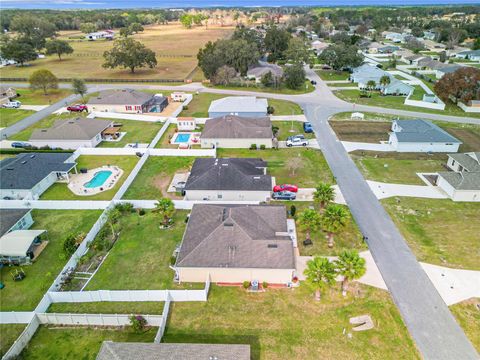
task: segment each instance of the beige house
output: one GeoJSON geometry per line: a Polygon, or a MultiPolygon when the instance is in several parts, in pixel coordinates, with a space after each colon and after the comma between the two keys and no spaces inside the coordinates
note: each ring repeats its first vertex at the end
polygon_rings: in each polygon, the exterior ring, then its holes
{"type": "Polygon", "coordinates": [[[108,90],[99,92],[98,96],[90,98],[88,102],[88,107],[89,111],[94,112],[135,113],[161,113],[168,105],[168,99],[159,94],[146,93],[131,89],[122,89],[118,90],[108,90]]]}
{"type": "Polygon", "coordinates": [[[216,205],[197,204],[193,207],[177,258],[175,268],[177,276],[180,282],[204,282],[209,276],[212,282],[221,283],[241,283],[245,281],[250,281],[266,282],[272,284],[289,284],[294,276],[295,266],[294,245],[288,229],[285,206],[275,205],[232,205],[228,206],[216,205]]]}
{"type": "Polygon", "coordinates": [[[7,103],[12,99],[16,97],[17,95],[16,89],[15,89],[11,87],[0,87],[0,105],[6,104],[7,103]]]}
{"type": "Polygon", "coordinates": [[[273,142],[273,135],[270,117],[251,118],[249,117],[243,117],[232,115],[227,115],[206,120],[204,129],[201,135],[201,148],[250,148],[251,145],[256,145],[259,149],[262,145],[266,148],[272,148],[273,142]]]}

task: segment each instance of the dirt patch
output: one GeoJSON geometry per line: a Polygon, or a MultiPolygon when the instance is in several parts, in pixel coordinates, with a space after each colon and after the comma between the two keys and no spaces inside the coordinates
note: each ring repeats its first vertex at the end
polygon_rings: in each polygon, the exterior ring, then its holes
{"type": "Polygon", "coordinates": [[[470,129],[447,128],[446,131],[464,143],[460,147],[459,152],[466,152],[475,151],[480,148],[480,133],[470,129]]]}
{"type": "Polygon", "coordinates": [[[343,141],[366,142],[373,143],[377,143],[388,140],[388,133],[391,128],[391,124],[388,122],[371,122],[349,121],[334,121],[329,123],[339,139],[343,141]]]}
{"type": "Polygon", "coordinates": [[[161,196],[177,200],[181,199],[183,198],[175,193],[168,193],[167,190],[171,182],[173,177],[168,175],[164,173],[160,173],[153,178],[152,182],[153,186],[154,186],[161,191],[161,196]]]}

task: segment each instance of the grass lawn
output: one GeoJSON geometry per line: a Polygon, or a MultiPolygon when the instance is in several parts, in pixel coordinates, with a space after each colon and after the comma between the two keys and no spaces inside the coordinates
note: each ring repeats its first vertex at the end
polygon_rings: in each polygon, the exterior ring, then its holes
{"type": "Polygon", "coordinates": [[[423,97],[426,93],[424,89],[420,86],[418,85],[414,85],[414,90],[412,95],[410,96],[410,100],[422,101],[423,99],[423,97]]]}
{"type": "Polygon", "coordinates": [[[40,300],[66,262],[67,260],[63,253],[63,240],[69,233],[76,234],[83,233],[86,235],[100,215],[102,211],[92,210],[33,210],[32,214],[34,221],[32,229],[44,229],[48,231],[47,236],[49,243],[33,264],[22,267],[26,274],[26,278],[20,282],[14,282],[11,276],[11,272],[17,269],[16,267],[5,267],[1,269],[1,281],[5,284],[5,288],[0,291],[0,301],[2,311],[32,311],[40,300]]]}
{"type": "Polygon", "coordinates": [[[305,133],[303,129],[303,122],[295,121],[272,121],[272,127],[278,127],[279,129],[277,135],[278,140],[282,141],[286,141],[288,137],[293,135],[302,134],[308,139],[315,139],[315,133],[305,133]]]}
{"type": "Polygon", "coordinates": [[[327,83],[328,87],[347,87],[354,86],[351,83],[337,82],[333,83],[327,83]]]}
{"type": "Polygon", "coordinates": [[[42,194],[41,199],[46,200],[111,200],[120,187],[124,182],[138,161],[139,158],[135,156],[106,156],[84,155],[86,156],[81,156],[76,160],[77,164],[77,170],[84,168],[91,169],[103,166],[104,165],[115,165],[122,169],[124,172],[112,189],[90,196],[79,196],[74,194],[68,187],[66,183],[54,183],[47,191],[42,194]]]}
{"type": "MultiPolygon", "coordinates": [[[[87,41],[83,37],[82,41],[69,41],[75,52],[66,56],[60,61],[57,56],[48,56],[44,59],[40,59],[30,62],[31,66],[25,67],[5,67],[0,70],[0,77],[27,77],[36,70],[43,68],[50,69],[58,78],[69,78],[73,77],[97,79],[102,78],[131,79],[176,79],[183,80],[197,65],[196,55],[201,47],[208,42],[227,37],[233,32],[233,28],[211,25],[207,30],[203,27],[197,27],[190,29],[185,29],[180,23],[174,24],[145,26],[145,31],[131,37],[141,42],[156,53],[157,65],[154,69],[145,68],[137,69],[133,75],[128,69],[105,69],[101,66],[104,62],[103,54],[105,50],[111,50],[114,41],[87,41]]],[[[59,37],[68,41],[68,37],[59,37]]]]}
{"type": "MultiPolygon", "coordinates": [[[[193,100],[188,104],[187,109],[185,109],[181,112],[180,116],[185,117],[208,117],[208,109],[212,101],[215,100],[226,97],[224,94],[215,94],[203,92],[203,93],[193,95],[193,100]]],[[[302,114],[302,109],[296,104],[292,102],[283,100],[272,99],[268,99],[268,104],[274,107],[275,111],[273,115],[297,115],[302,114]]]]}
{"type": "Polygon", "coordinates": [[[435,123],[441,127],[452,135],[456,137],[464,143],[459,147],[459,152],[464,152],[479,151],[480,147],[480,125],[468,124],[461,124],[445,122],[439,122],[441,121],[435,123]]]}
{"type": "Polygon", "coordinates": [[[369,143],[378,143],[381,141],[388,141],[388,134],[391,129],[391,122],[368,121],[342,120],[340,121],[330,121],[330,125],[338,137],[340,141],[364,142],[369,143]]]}
{"type": "MultiPolygon", "coordinates": [[[[359,122],[359,127],[361,126],[360,123],[362,124],[367,122],[371,122],[375,121],[380,122],[388,122],[399,117],[396,115],[385,114],[368,112],[362,112],[364,115],[364,120],[352,120],[351,118],[352,112],[342,112],[334,115],[330,118],[330,122],[339,121],[354,121],[359,122]]],[[[409,118],[405,117],[401,117],[404,118],[409,118]]]]}
{"type": "Polygon", "coordinates": [[[265,87],[261,85],[245,86],[234,86],[226,85],[228,86],[220,85],[211,86],[209,87],[220,89],[234,90],[245,91],[254,91],[259,92],[274,93],[291,95],[295,95],[308,93],[313,92],[315,88],[307,79],[304,86],[300,89],[294,90],[296,89],[289,89],[282,86],[281,88],[277,89],[265,87]]]}
{"type": "Polygon", "coordinates": [[[82,314],[87,313],[118,314],[134,314],[153,315],[162,314],[164,302],[87,302],[85,303],[53,303],[48,310],[49,313],[78,313],[82,314]]]}
{"type": "Polygon", "coordinates": [[[345,71],[325,70],[319,70],[315,72],[319,75],[322,80],[327,81],[331,81],[348,80],[349,76],[350,76],[349,72],[345,71]]]}
{"type": "Polygon", "coordinates": [[[16,88],[16,92],[21,95],[17,98],[23,105],[47,105],[52,104],[59,101],[72,94],[72,91],[69,89],[49,89],[47,95],[44,94],[43,90],[33,90],[26,88],[16,88]]]}
{"type": "MultiPolygon", "coordinates": [[[[144,122],[132,120],[115,120],[115,124],[122,124],[121,131],[123,132],[127,132],[125,136],[118,142],[103,142],[97,147],[123,147],[130,143],[150,143],[156,135],[163,125],[160,123],[144,122]]],[[[99,118],[100,121],[104,119],[99,118]]]]}
{"type": "Polygon", "coordinates": [[[261,158],[268,163],[267,173],[275,177],[277,184],[288,183],[292,183],[302,187],[314,187],[320,182],[333,182],[333,176],[322,153],[318,150],[307,148],[296,148],[275,150],[271,149],[263,150],[235,149],[224,149],[218,148],[216,156],[224,158],[228,157],[241,158],[261,158]],[[292,168],[289,163],[294,163],[298,166],[293,174],[292,168]],[[297,161],[289,160],[296,159],[297,161]]]}
{"type": "Polygon", "coordinates": [[[3,356],[9,349],[13,344],[18,337],[22,333],[26,326],[26,324],[0,324],[0,356],[3,356]]]}
{"type": "Polygon", "coordinates": [[[177,211],[174,218],[175,224],[172,228],[165,230],[158,229],[161,221],[159,214],[148,211],[141,217],[135,213],[122,217],[120,221],[122,228],[120,235],[103,264],[87,286],[85,290],[99,290],[103,289],[118,290],[136,289],[143,290],[149,289],[154,290],[172,288],[174,272],[169,268],[171,255],[181,240],[186,226],[184,221],[188,211],[177,211]]]}
{"type": "MultiPolygon", "coordinates": [[[[53,114],[46,117],[32,125],[8,138],[10,139],[8,140],[28,141],[30,138],[34,130],[48,128],[52,127],[55,122],[56,121],[61,119],[65,120],[66,119],[70,119],[80,117],[76,114],[65,113],[60,115],[57,114],[53,114]]],[[[24,109],[19,111],[25,111],[24,109]]]]}
{"type": "Polygon", "coordinates": [[[8,127],[29,116],[35,113],[35,111],[28,110],[14,109],[0,108],[0,128],[3,128],[8,127]]]}
{"type": "Polygon", "coordinates": [[[478,307],[480,303],[480,298],[471,298],[473,299],[466,300],[460,303],[450,306],[450,309],[453,314],[478,352],[480,352],[480,312],[478,307]]]}
{"type": "Polygon", "coordinates": [[[251,359],[360,359],[412,359],[419,358],[414,345],[393,302],[387,292],[369,287],[353,285],[356,289],[356,295],[342,296],[338,287],[325,292],[322,301],[316,303],[313,298],[313,290],[303,284],[298,289],[269,289],[264,293],[248,293],[241,288],[212,286],[207,302],[172,303],[171,313],[163,340],[165,342],[230,343],[251,345],[251,359]],[[369,313],[375,324],[375,329],[363,332],[353,332],[348,318],[369,313]],[[344,329],[353,335],[350,339],[343,333],[344,329]]]}
{"type": "Polygon", "coordinates": [[[478,234],[480,234],[480,222],[478,221],[480,212],[480,203],[454,202],[449,199],[390,198],[381,201],[406,239],[410,247],[420,261],[455,268],[474,270],[480,270],[480,250],[478,246],[478,234]]]}
{"type": "Polygon", "coordinates": [[[170,144],[170,140],[177,131],[177,125],[175,124],[170,124],[167,129],[164,133],[155,147],[156,148],[178,148],[178,144],[170,144]]]}
{"type": "Polygon", "coordinates": [[[95,360],[95,359],[103,341],[128,342],[153,342],[158,329],[153,327],[142,333],[137,333],[128,327],[124,328],[81,327],[52,327],[41,325],[23,352],[21,353],[20,358],[28,360],[45,359],[65,360],[70,359],[95,360]]]}
{"type": "Polygon", "coordinates": [[[175,173],[178,172],[187,172],[191,167],[195,159],[194,157],[178,157],[168,156],[164,157],[156,156],[150,156],[131,185],[128,189],[123,198],[126,199],[151,199],[155,200],[167,195],[166,189],[167,190],[175,173]]]}
{"type": "Polygon", "coordinates": [[[476,117],[480,118],[480,114],[470,113],[466,113],[454,104],[447,102],[446,105],[445,110],[436,110],[413,106],[404,105],[405,97],[399,96],[383,96],[376,92],[372,92],[371,98],[359,98],[360,91],[355,89],[356,90],[340,90],[335,92],[335,95],[339,98],[348,102],[364,105],[385,107],[386,108],[414,111],[446,115],[468,117],[476,117]]]}

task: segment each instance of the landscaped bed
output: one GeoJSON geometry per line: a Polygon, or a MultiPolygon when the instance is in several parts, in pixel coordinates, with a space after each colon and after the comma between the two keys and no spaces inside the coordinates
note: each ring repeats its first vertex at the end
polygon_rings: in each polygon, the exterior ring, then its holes
{"type": "Polygon", "coordinates": [[[466,300],[460,303],[450,306],[450,309],[467,336],[470,340],[476,349],[476,350],[480,352],[480,313],[479,309],[480,303],[480,298],[471,298],[473,299],[466,300]]]}
{"type": "Polygon", "coordinates": [[[99,193],[95,195],[85,196],[75,195],[69,188],[66,183],[54,183],[41,197],[42,200],[108,200],[112,199],[115,194],[126,179],[137,162],[139,158],[135,156],[110,156],[82,155],[76,160],[77,164],[77,170],[84,168],[91,170],[97,168],[107,165],[115,166],[123,170],[123,175],[117,179],[113,188],[99,193]]]}
{"type": "Polygon", "coordinates": [[[232,157],[237,158],[261,158],[267,162],[268,166],[267,173],[275,177],[277,184],[288,183],[296,184],[301,187],[314,187],[320,182],[327,182],[332,183],[334,180],[330,169],[323,155],[319,150],[308,148],[293,148],[276,150],[272,149],[262,150],[236,149],[224,149],[218,148],[216,156],[224,158],[232,157]]]}
{"type": "Polygon", "coordinates": [[[412,250],[420,261],[448,267],[472,270],[480,270],[480,255],[478,245],[478,234],[480,234],[480,222],[478,221],[480,212],[480,203],[454,202],[449,199],[397,198],[383,199],[382,203],[402,233],[412,250]]]}
{"type": "Polygon", "coordinates": [[[35,111],[28,110],[14,109],[0,108],[0,128],[3,128],[8,127],[29,116],[35,113],[35,111]]]}
{"type": "Polygon", "coordinates": [[[226,343],[243,344],[251,344],[251,359],[332,359],[336,358],[349,359],[389,359],[417,359],[419,356],[398,311],[387,292],[358,284],[352,284],[352,292],[347,297],[343,297],[338,286],[325,292],[320,302],[313,301],[313,289],[302,283],[298,289],[268,289],[263,293],[247,293],[243,288],[211,286],[208,302],[172,303],[170,318],[162,341],[167,342],[226,343]],[[369,313],[374,322],[376,328],[363,332],[353,332],[348,318],[369,313]]]}
{"type": "Polygon", "coordinates": [[[190,169],[195,159],[194,157],[150,156],[123,197],[125,199],[148,199],[155,200],[167,196],[175,196],[175,193],[167,193],[167,190],[176,172],[188,172],[190,169]]]}
{"type": "Polygon", "coordinates": [[[0,356],[2,356],[6,353],[23,331],[27,324],[0,324],[0,356]]]}
{"type": "Polygon", "coordinates": [[[129,327],[76,327],[47,326],[41,325],[25,349],[19,356],[24,359],[37,359],[41,360],[48,359],[63,360],[72,359],[93,360],[95,359],[103,341],[128,342],[145,342],[152,343],[155,337],[158,328],[148,328],[148,330],[141,333],[136,333],[129,327]]]}
{"type": "Polygon", "coordinates": [[[34,223],[31,229],[42,229],[47,230],[47,236],[48,244],[35,262],[31,265],[21,267],[26,275],[25,279],[19,282],[14,282],[11,275],[19,267],[3,267],[1,270],[1,281],[6,285],[0,292],[0,301],[2,311],[32,311],[41,299],[43,295],[48,289],[68,259],[64,254],[63,249],[63,243],[66,237],[70,234],[82,234],[86,235],[95,222],[101,214],[101,210],[33,210],[32,215],[34,223]]]}

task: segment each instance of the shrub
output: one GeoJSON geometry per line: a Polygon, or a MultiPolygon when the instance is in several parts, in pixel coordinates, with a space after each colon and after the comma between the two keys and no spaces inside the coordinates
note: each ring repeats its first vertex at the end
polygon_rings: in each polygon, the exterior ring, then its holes
{"type": "Polygon", "coordinates": [[[141,208],[142,209],[138,209],[138,215],[140,216],[144,216],[145,214],[145,210],[141,208]]]}
{"type": "Polygon", "coordinates": [[[176,260],[176,256],[172,255],[170,258],[170,265],[173,265],[171,266],[175,265],[176,260]]]}
{"type": "Polygon", "coordinates": [[[139,315],[133,315],[128,319],[130,319],[130,323],[132,327],[135,332],[140,333],[144,330],[147,324],[147,322],[145,318],[143,316],[139,315]]]}
{"type": "Polygon", "coordinates": [[[71,256],[76,250],[77,249],[76,236],[72,234],[70,234],[64,239],[63,246],[63,250],[66,256],[71,256]]]}
{"type": "Polygon", "coordinates": [[[276,126],[272,126],[272,132],[275,137],[278,133],[279,129],[280,128],[276,126]]]}
{"type": "Polygon", "coordinates": [[[290,209],[290,213],[292,217],[294,217],[296,212],[296,207],[295,205],[291,205],[290,209]]]}
{"type": "Polygon", "coordinates": [[[184,105],[183,108],[183,110],[188,110],[189,109],[188,105],[184,105]]]}
{"type": "Polygon", "coordinates": [[[261,145],[260,146],[260,150],[265,150],[266,148],[267,147],[263,144],[261,145]]]}
{"type": "Polygon", "coordinates": [[[251,143],[250,150],[257,150],[257,145],[256,144],[252,144],[251,143]]]}
{"type": "Polygon", "coordinates": [[[126,202],[124,203],[119,203],[115,205],[115,208],[122,213],[129,213],[133,212],[134,208],[134,206],[132,203],[126,202]]]}
{"type": "Polygon", "coordinates": [[[265,281],[263,281],[262,286],[264,289],[268,288],[268,283],[265,281]]]}
{"type": "Polygon", "coordinates": [[[267,108],[267,113],[270,114],[274,114],[275,110],[275,109],[274,107],[269,105],[267,108]]]}
{"type": "Polygon", "coordinates": [[[243,287],[244,289],[248,289],[250,286],[250,281],[244,281],[243,283],[243,287]]]}

